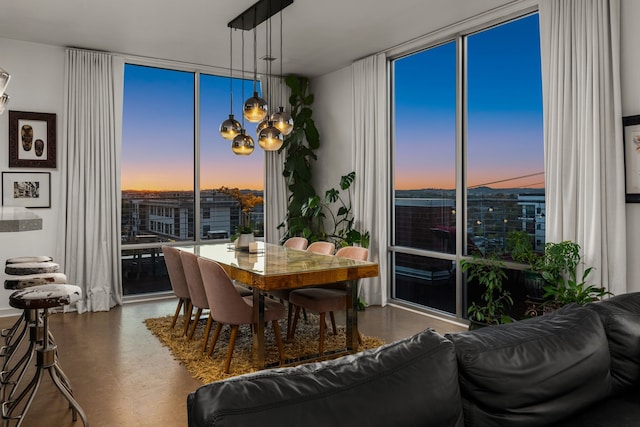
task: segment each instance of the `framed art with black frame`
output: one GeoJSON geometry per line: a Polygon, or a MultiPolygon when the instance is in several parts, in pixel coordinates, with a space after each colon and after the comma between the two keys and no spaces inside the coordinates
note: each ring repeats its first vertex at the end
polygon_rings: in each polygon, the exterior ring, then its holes
{"type": "Polygon", "coordinates": [[[625,186],[626,192],[625,199],[627,203],[640,203],[640,114],[633,116],[623,117],[624,141],[625,177],[625,186]]]}
{"type": "Polygon", "coordinates": [[[56,168],[56,114],[41,113],[14,111],[9,111],[9,167],[56,168]]]}
{"type": "Polygon", "coordinates": [[[49,172],[2,172],[2,206],[37,208],[50,208],[51,202],[51,185],[49,172]]]}

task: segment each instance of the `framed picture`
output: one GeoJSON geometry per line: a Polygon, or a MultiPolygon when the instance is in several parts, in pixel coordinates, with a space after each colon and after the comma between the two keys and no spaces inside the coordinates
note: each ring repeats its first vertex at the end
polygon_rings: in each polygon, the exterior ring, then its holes
{"type": "Polygon", "coordinates": [[[21,172],[17,173],[11,172],[2,172],[2,205],[6,206],[36,208],[50,208],[51,193],[50,172],[21,172]]]}
{"type": "Polygon", "coordinates": [[[9,167],[56,168],[56,114],[13,111],[9,111],[9,167]]]}
{"type": "Polygon", "coordinates": [[[626,203],[640,203],[640,115],[623,117],[624,141],[625,175],[626,199],[626,203]]]}

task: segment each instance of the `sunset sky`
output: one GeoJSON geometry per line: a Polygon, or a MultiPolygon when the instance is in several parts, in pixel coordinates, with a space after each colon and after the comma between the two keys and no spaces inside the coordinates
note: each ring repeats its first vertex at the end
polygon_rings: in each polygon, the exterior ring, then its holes
{"type": "MultiPolygon", "coordinates": [[[[538,15],[528,17],[472,35],[468,38],[467,73],[468,88],[467,99],[467,185],[472,186],[503,181],[490,186],[496,188],[527,187],[544,188],[542,109],[542,95],[539,54],[538,15]],[[514,180],[525,175],[533,176],[514,180]]],[[[456,58],[455,43],[451,42],[418,54],[403,58],[395,62],[395,130],[396,153],[395,184],[397,190],[429,188],[455,189],[455,158],[456,58]]]]}
{"type": "MultiPolygon", "coordinates": [[[[539,55],[531,53],[539,52],[538,15],[532,16],[473,35],[468,40],[467,180],[469,186],[491,183],[490,187],[544,187],[542,108],[539,55]]],[[[194,74],[139,66],[126,65],[122,162],[122,190],[193,190],[194,150],[194,74]]],[[[394,71],[395,125],[395,189],[455,188],[455,109],[456,103],[455,44],[451,42],[430,50],[395,61],[394,71]]],[[[200,139],[201,143],[201,188],[233,187],[263,190],[264,154],[257,144],[254,123],[244,123],[257,145],[251,156],[236,156],[230,149],[231,142],[220,138],[218,127],[229,115],[229,78],[202,74],[200,83],[201,93],[200,139]]],[[[234,80],[234,112],[236,119],[242,121],[241,108],[245,98],[251,95],[253,82],[246,80],[243,98],[239,80],[234,80]]]]}

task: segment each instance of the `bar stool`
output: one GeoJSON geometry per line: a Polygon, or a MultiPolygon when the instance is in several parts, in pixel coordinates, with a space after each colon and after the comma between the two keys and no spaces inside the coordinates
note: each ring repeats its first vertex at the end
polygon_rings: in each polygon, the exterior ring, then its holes
{"type": "MultiPolygon", "coordinates": [[[[22,312],[20,317],[11,328],[4,330],[5,345],[0,348],[0,357],[4,357],[4,361],[0,373],[0,381],[1,401],[6,401],[7,389],[11,388],[11,394],[21,379],[30,361],[29,357],[32,353],[32,347],[42,342],[41,332],[36,323],[38,314],[37,310],[31,309],[27,309],[22,312]],[[28,330],[31,335],[29,347],[18,362],[12,366],[11,363],[25,336],[28,330]],[[17,372],[20,372],[17,380],[11,381],[17,372]],[[19,328],[20,332],[16,332],[19,328]]],[[[49,284],[67,284],[67,277],[62,273],[44,273],[44,274],[21,276],[16,276],[16,278],[5,280],[5,289],[14,290],[19,290],[31,287],[49,284]]],[[[48,337],[51,344],[55,344],[52,334],[50,332],[48,337]]]]}
{"type": "Polygon", "coordinates": [[[33,378],[16,398],[2,402],[2,417],[6,424],[12,420],[17,420],[16,427],[20,427],[40,385],[44,371],[48,372],[53,382],[69,403],[72,410],[72,418],[75,422],[79,413],[84,426],[88,425],[85,413],[73,396],[69,382],[58,363],[57,356],[57,346],[51,343],[46,337],[50,336],[48,327],[49,309],[75,303],[81,299],[81,287],[67,284],[49,284],[24,289],[12,293],[9,299],[10,306],[19,309],[41,311],[41,316],[35,315],[35,331],[31,338],[35,341],[41,340],[41,344],[36,346],[30,346],[31,358],[35,352],[36,358],[36,371],[33,378]],[[42,324],[40,332],[38,330],[42,324]]]}
{"type": "MultiPolygon", "coordinates": [[[[5,273],[16,277],[5,280],[5,289],[13,289],[15,290],[27,287],[50,283],[66,283],[66,275],[59,273],[59,264],[52,262],[52,257],[46,256],[30,256],[28,257],[18,257],[7,259],[5,265],[5,273]]],[[[24,323],[25,319],[25,313],[23,312],[19,319],[9,328],[0,331],[0,336],[4,338],[5,344],[0,350],[0,357],[5,357],[11,353],[22,339],[29,323],[24,323]],[[11,345],[16,333],[19,329],[20,325],[24,326],[15,343],[15,345],[11,345]]]]}

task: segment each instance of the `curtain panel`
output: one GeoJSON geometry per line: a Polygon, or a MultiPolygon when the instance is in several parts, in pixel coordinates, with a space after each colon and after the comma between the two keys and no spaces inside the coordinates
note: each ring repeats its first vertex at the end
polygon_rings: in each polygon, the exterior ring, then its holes
{"type": "Polygon", "coordinates": [[[361,280],[359,294],[366,304],[386,306],[388,298],[388,264],[389,194],[390,183],[388,175],[390,154],[390,147],[388,135],[387,88],[388,63],[385,54],[378,54],[358,61],[352,65],[353,97],[354,101],[353,124],[353,159],[355,171],[353,213],[356,220],[355,227],[360,231],[367,230],[371,233],[370,252],[370,259],[379,263],[379,277],[361,280]]]}
{"type": "MultiPolygon", "coordinates": [[[[264,183],[265,189],[264,196],[265,204],[264,208],[265,222],[265,242],[275,244],[279,244],[286,230],[283,228],[277,229],[278,225],[284,221],[287,211],[289,192],[286,181],[283,175],[285,156],[284,149],[282,152],[274,151],[265,152],[265,170],[264,183]]],[[[286,111],[291,112],[291,108],[288,101],[291,93],[291,91],[280,77],[276,76],[262,76],[260,80],[262,88],[269,88],[268,93],[273,94],[268,104],[270,113],[276,112],[279,106],[284,106],[286,111]]]]}
{"type": "Polygon", "coordinates": [[[574,241],[583,247],[585,265],[594,267],[589,282],[605,287],[615,294],[626,292],[626,234],[624,172],[622,141],[620,78],[620,0],[541,0],[539,5],[543,90],[546,189],[546,242],[574,241]]]}
{"type": "Polygon", "coordinates": [[[122,303],[120,248],[120,167],[124,60],[120,58],[104,53],[67,48],[65,66],[63,125],[63,140],[66,144],[61,144],[61,178],[60,205],[65,207],[65,215],[61,215],[59,229],[62,237],[59,241],[58,253],[70,282],[81,287],[83,291],[83,298],[77,305],[78,312],[93,311],[107,311],[112,307],[122,303]]]}

